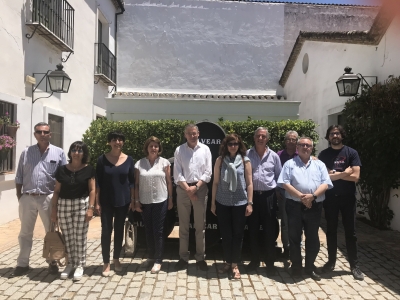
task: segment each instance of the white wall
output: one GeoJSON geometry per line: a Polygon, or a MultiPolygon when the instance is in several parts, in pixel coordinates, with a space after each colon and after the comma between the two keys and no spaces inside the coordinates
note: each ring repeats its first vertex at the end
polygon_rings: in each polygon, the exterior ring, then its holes
{"type": "Polygon", "coordinates": [[[170,91],[246,91],[246,93],[275,91],[278,86],[278,78],[284,65],[283,56],[284,5],[273,3],[257,3],[193,0],[162,0],[155,2],[144,0],[125,0],[126,11],[118,20],[118,91],[144,91],[149,90],[153,92],[170,91]]]}
{"type": "MultiPolygon", "coordinates": [[[[344,72],[344,67],[348,66],[352,67],[354,73],[360,73],[366,76],[378,76],[378,81],[382,82],[387,79],[389,75],[400,76],[400,23],[400,17],[396,17],[392,23],[378,46],[370,46],[320,42],[305,42],[298,59],[284,88],[285,93],[289,101],[301,101],[299,112],[299,119],[311,119],[320,125],[317,130],[320,136],[319,150],[326,148],[328,144],[324,138],[328,126],[333,124],[334,117],[341,112],[347,99],[346,97],[339,97],[335,83],[344,72]],[[308,71],[305,75],[302,70],[302,61],[305,53],[309,54],[309,66],[308,71]]],[[[395,211],[395,216],[390,227],[396,230],[400,230],[400,209],[397,198],[391,197],[390,207],[395,211]]]]}
{"type": "Polygon", "coordinates": [[[290,102],[285,100],[267,101],[234,100],[196,99],[150,99],[114,98],[107,100],[108,111],[107,116],[110,120],[118,121],[123,120],[150,120],[169,119],[192,120],[196,122],[206,120],[216,123],[221,116],[226,120],[237,121],[245,121],[249,115],[253,119],[276,121],[287,119],[297,119],[297,113],[300,102],[290,102]]]}
{"type": "MultiPolygon", "coordinates": [[[[94,84],[94,44],[96,39],[97,29],[98,10],[102,11],[110,22],[110,34],[108,46],[113,53],[115,46],[115,17],[116,9],[110,0],[69,0],[70,5],[75,9],[74,26],[74,52],[64,64],[64,71],[72,78],[69,94],[54,94],[51,98],[38,100],[33,106],[32,124],[47,120],[48,112],[64,117],[64,150],[68,149],[70,144],[77,140],[81,140],[83,134],[97,114],[105,115],[106,104],[104,98],[108,96],[108,87],[103,84],[94,84]]],[[[24,35],[33,31],[24,24],[31,19],[31,0],[0,0],[0,39],[2,43],[2,55],[0,55],[0,100],[16,104],[16,119],[22,123],[17,133],[17,145],[15,149],[15,168],[18,163],[20,154],[25,147],[31,144],[31,138],[33,131],[31,126],[32,86],[25,83],[25,77],[34,73],[45,73],[49,70],[55,70],[57,64],[61,62],[61,57],[66,57],[68,53],[62,53],[37,33],[29,40],[24,35]]],[[[0,176],[0,206],[6,209],[0,210],[0,225],[18,217],[17,209],[18,203],[15,194],[14,183],[15,173],[0,176]]],[[[49,93],[42,92],[43,84],[35,92],[35,98],[49,95],[49,93]]],[[[37,82],[41,79],[43,75],[36,76],[37,82]]]]}

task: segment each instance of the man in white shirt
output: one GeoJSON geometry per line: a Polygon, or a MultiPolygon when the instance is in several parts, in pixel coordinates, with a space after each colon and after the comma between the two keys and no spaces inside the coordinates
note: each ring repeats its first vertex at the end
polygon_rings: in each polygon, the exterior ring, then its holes
{"type": "Polygon", "coordinates": [[[189,253],[188,249],[189,243],[189,228],[191,209],[193,206],[196,249],[195,259],[197,267],[204,272],[209,268],[204,260],[205,256],[205,226],[208,192],[207,183],[211,180],[212,170],[212,158],[210,150],[207,146],[198,141],[199,135],[198,127],[194,124],[188,124],[185,128],[184,132],[187,142],[177,147],[174,156],[174,178],[177,185],[177,204],[179,219],[179,238],[180,244],[179,251],[180,259],[175,266],[175,270],[182,270],[188,267],[189,253]]]}

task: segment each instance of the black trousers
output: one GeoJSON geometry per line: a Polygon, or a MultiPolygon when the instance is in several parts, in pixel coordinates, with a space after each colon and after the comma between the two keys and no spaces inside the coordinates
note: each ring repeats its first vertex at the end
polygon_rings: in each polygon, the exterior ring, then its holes
{"type": "Polygon", "coordinates": [[[286,198],[286,211],[288,219],[288,226],[290,246],[290,258],[292,262],[292,266],[293,270],[301,270],[302,265],[301,246],[302,231],[304,227],[305,241],[305,267],[306,271],[314,271],[315,268],[314,263],[319,252],[320,248],[320,243],[318,233],[323,205],[320,203],[314,202],[312,207],[310,209],[306,209],[302,203],[286,198]]]}
{"type": "Polygon", "coordinates": [[[127,206],[117,207],[102,205],[101,208],[101,226],[102,224],[101,241],[102,251],[103,263],[110,263],[110,255],[111,237],[113,228],[114,226],[114,244],[113,259],[119,259],[122,248],[123,239],[124,233],[124,226],[127,213],[129,208],[129,204],[125,205],[127,206]]]}
{"type": "Polygon", "coordinates": [[[218,223],[222,240],[222,245],[224,253],[224,259],[228,264],[235,263],[239,263],[240,261],[244,231],[246,221],[246,217],[245,215],[247,204],[239,206],[225,206],[216,201],[216,212],[218,219],[218,223]]]}
{"type": "Polygon", "coordinates": [[[345,237],[348,259],[351,268],[358,266],[358,257],[357,240],[355,228],[356,199],[355,195],[340,196],[334,195],[332,196],[326,196],[324,203],[325,216],[327,223],[327,230],[326,237],[327,235],[328,256],[329,262],[333,264],[336,262],[337,248],[337,232],[339,212],[341,213],[345,233],[345,237]]]}
{"type": "Polygon", "coordinates": [[[164,224],[168,208],[168,201],[166,200],[160,203],[146,204],[142,204],[142,217],[145,228],[147,248],[148,252],[148,258],[155,259],[155,263],[161,264],[163,259],[164,245],[164,224]]]}
{"type": "Polygon", "coordinates": [[[255,192],[253,194],[253,212],[248,218],[248,226],[251,250],[251,261],[258,262],[262,259],[266,262],[267,267],[273,265],[276,257],[275,248],[276,215],[276,199],[275,188],[262,194],[255,192]],[[265,257],[260,258],[259,239],[260,229],[260,225],[262,225],[263,231],[262,230],[265,257]]]}

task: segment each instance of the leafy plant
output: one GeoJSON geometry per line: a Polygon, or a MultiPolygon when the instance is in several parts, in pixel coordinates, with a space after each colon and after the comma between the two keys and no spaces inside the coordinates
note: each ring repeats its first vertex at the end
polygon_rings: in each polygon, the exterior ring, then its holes
{"type": "MultiPolygon", "coordinates": [[[[117,122],[104,119],[99,119],[92,122],[90,127],[83,136],[83,141],[88,145],[91,158],[91,164],[95,165],[97,158],[102,154],[109,151],[110,147],[107,144],[107,134],[112,131],[121,131],[127,137],[124,146],[124,153],[131,155],[135,160],[144,157],[143,146],[146,139],[153,135],[157,137],[161,140],[163,147],[163,151],[162,156],[166,158],[173,157],[176,147],[185,141],[183,134],[184,126],[194,121],[167,120],[149,121],[139,120],[121,121],[117,122]]],[[[254,120],[242,121],[225,121],[221,118],[218,124],[224,129],[226,133],[235,132],[239,134],[248,148],[254,145],[254,133],[255,129],[261,126],[268,128],[271,136],[269,146],[275,151],[282,149],[284,144],[284,138],[287,131],[292,130],[296,130],[299,134],[308,136],[316,142],[318,141],[318,135],[315,129],[317,125],[311,120],[306,121],[298,120],[287,120],[278,122],[254,120]]]]}
{"type": "Polygon", "coordinates": [[[361,211],[368,214],[373,225],[379,228],[388,228],[394,215],[393,211],[388,207],[391,189],[397,189],[400,185],[400,141],[398,131],[400,120],[400,78],[389,77],[383,84],[376,84],[370,89],[363,89],[361,94],[347,101],[343,114],[346,120],[346,127],[347,137],[345,143],[358,151],[362,164],[361,173],[359,183],[360,200],[357,204],[361,211]]]}
{"type": "Polygon", "coordinates": [[[7,125],[11,123],[11,119],[8,112],[7,112],[2,116],[0,117],[1,121],[1,124],[3,124],[7,125]]]}

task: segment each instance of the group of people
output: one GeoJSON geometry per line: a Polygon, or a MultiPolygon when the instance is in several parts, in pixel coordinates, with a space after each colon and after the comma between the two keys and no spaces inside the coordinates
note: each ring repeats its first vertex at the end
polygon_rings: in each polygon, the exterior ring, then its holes
{"type": "MultiPolygon", "coordinates": [[[[285,256],[291,260],[293,277],[300,275],[302,266],[301,247],[303,228],[305,235],[305,271],[315,280],[321,279],[314,264],[319,250],[318,230],[323,205],[328,225],[327,236],[329,259],[322,271],[334,270],[336,260],[338,215],[340,210],[345,230],[349,260],[353,275],[357,279],[363,280],[363,275],[358,267],[355,227],[355,184],[359,177],[361,163],[355,150],[343,145],[345,133],[342,127],[337,125],[329,127],[326,137],[330,144],[329,148],[321,152],[318,159],[311,157],[314,142],[308,137],[298,138],[296,131],[289,131],[285,138],[286,149],[276,153],[267,146],[270,137],[267,129],[262,127],[256,129],[254,136],[255,146],[248,150],[238,134],[227,134],[220,146],[220,151],[213,170],[211,153],[208,147],[199,141],[199,130],[195,124],[189,124],[184,128],[185,143],[177,147],[174,156],[174,180],[177,186],[177,207],[179,218],[179,259],[174,270],[182,270],[188,267],[190,215],[193,207],[196,248],[195,258],[197,268],[204,271],[208,269],[205,259],[205,228],[208,191],[207,183],[214,177],[212,188],[211,211],[217,216],[221,236],[225,262],[218,272],[231,274],[236,280],[241,277],[239,267],[244,229],[247,220],[251,247],[251,261],[246,267],[249,272],[258,268],[261,261],[265,261],[268,277],[276,274],[275,263],[276,216],[278,206],[281,217],[282,242],[285,256]],[[262,224],[264,251],[259,250],[259,230],[262,224]]],[[[26,148],[21,154],[15,180],[21,224],[19,237],[20,251],[15,268],[9,277],[21,276],[28,271],[34,226],[39,213],[46,231],[57,221],[65,238],[67,257],[67,264],[59,277],[64,280],[72,275],[74,280],[81,280],[86,262],[86,246],[88,226],[95,209],[100,216],[102,225],[101,240],[103,263],[102,275],[106,277],[112,274],[110,260],[111,236],[114,229],[113,265],[116,272],[123,271],[119,260],[122,247],[125,219],[129,209],[141,212],[146,234],[148,258],[143,264],[151,269],[151,273],[158,273],[162,265],[164,246],[164,223],[168,210],[173,208],[172,195],[171,163],[161,156],[163,148],[160,140],[153,136],[147,139],[143,147],[144,157],[135,163],[132,157],[122,152],[126,136],[118,132],[110,132],[106,138],[111,150],[98,158],[95,169],[89,165],[89,151],[87,145],[79,141],[72,143],[68,152],[68,164],[63,150],[50,144],[51,133],[49,124],[39,123],[34,126],[34,135],[38,143],[26,148]]],[[[59,273],[57,261],[48,261],[50,273],[59,273]]]]}

